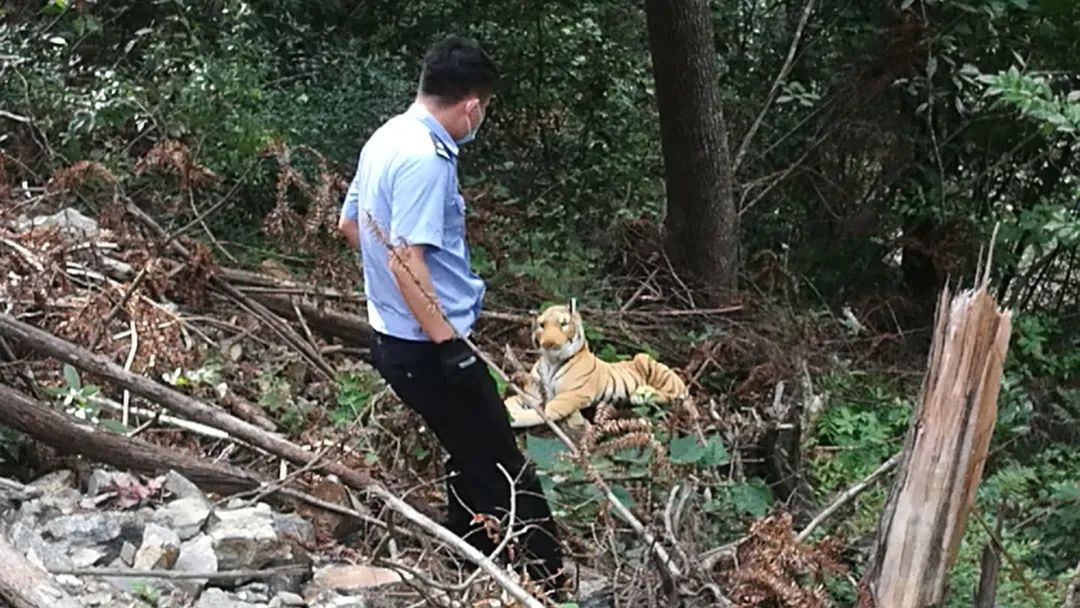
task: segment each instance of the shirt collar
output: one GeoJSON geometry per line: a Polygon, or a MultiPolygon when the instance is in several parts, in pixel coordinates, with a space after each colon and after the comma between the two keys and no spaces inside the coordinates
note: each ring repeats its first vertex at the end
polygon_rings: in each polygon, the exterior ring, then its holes
{"type": "Polygon", "coordinates": [[[448,151],[455,157],[458,155],[459,149],[457,142],[450,135],[445,128],[430,112],[424,105],[418,102],[413,102],[405,113],[421,121],[439,141],[443,143],[448,151]]]}

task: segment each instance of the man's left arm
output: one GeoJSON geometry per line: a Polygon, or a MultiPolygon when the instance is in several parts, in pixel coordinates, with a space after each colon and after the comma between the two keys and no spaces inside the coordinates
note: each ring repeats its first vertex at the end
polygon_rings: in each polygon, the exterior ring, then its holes
{"type": "Polygon", "coordinates": [[[357,180],[354,178],[345,197],[340,214],[338,225],[338,229],[345,239],[353,251],[359,250],[358,201],[359,197],[357,185],[357,180]]]}

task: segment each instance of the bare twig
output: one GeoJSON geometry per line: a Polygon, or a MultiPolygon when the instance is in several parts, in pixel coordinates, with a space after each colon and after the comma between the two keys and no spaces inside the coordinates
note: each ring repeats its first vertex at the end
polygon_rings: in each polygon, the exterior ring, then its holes
{"type": "MultiPolygon", "coordinates": [[[[130,326],[131,341],[129,353],[124,366],[125,370],[130,371],[136,354],[138,349],[138,334],[135,321],[131,319],[130,326]]],[[[125,389],[122,396],[122,423],[125,427],[129,424],[130,391],[125,389]]]]}
{"type": "Polygon", "coordinates": [[[901,452],[892,456],[866,477],[843,492],[828,506],[815,516],[809,523],[796,537],[796,542],[804,542],[814,530],[818,527],[829,517],[873,484],[876,480],[896,467],[900,460],[901,452]]]}
{"type": "Polygon", "coordinates": [[[101,576],[131,578],[154,578],[170,580],[204,579],[210,581],[227,581],[239,578],[245,578],[266,579],[282,573],[301,572],[309,570],[311,566],[300,564],[292,564],[264,569],[251,569],[229,570],[210,572],[193,572],[169,570],[135,570],[123,568],[97,568],[63,569],[49,570],[53,575],[87,576],[101,576]]]}
{"type": "Polygon", "coordinates": [[[24,116],[18,115],[5,110],[0,110],[0,117],[9,119],[13,121],[18,122],[25,124],[30,124],[32,123],[31,119],[24,116]]]}
{"type": "Polygon", "coordinates": [[[89,350],[93,350],[97,347],[112,321],[117,315],[127,304],[130,299],[138,290],[140,285],[154,265],[156,259],[152,258],[146,262],[146,263],[125,290],[120,300],[116,302],[99,324],[93,337],[90,342],[89,350]]]}
{"type": "Polygon", "coordinates": [[[740,165],[763,121],[773,103],[782,83],[786,78],[792,67],[796,56],[797,49],[805,27],[813,10],[814,0],[808,0],[795,32],[784,63],[773,84],[760,111],[751,127],[748,131],[739,147],[732,164],[732,172],[736,173],[740,165]]]}

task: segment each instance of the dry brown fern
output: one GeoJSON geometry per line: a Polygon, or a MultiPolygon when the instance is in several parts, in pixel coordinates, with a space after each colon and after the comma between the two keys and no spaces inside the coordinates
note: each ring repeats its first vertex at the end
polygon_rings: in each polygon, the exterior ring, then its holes
{"type": "Polygon", "coordinates": [[[341,198],[348,186],[318,151],[306,146],[290,147],[280,141],[274,140],[265,147],[263,154],[274,158],[278,164],[278,175],[275,190],[275,206],[264,220],[263,229],[270,236],[292,251],[307,253],[314,256],[312,278],[336,285],[344,285],[352,280],[352,263],[341,256],[340,239],[336,229],[337,213],[341,198]],[[294,166],[294,152],[305,152],[315,159],[317,173],[314,183],[294,166]],[[290,194],[294,192],[300,194],[296,202],[290,194]]]}
{"type": "Polygon", "coordinates": [[[821,584],[825,573],[841,573],[847,570],[838,560],[841,546],[835,538],[827,538],[816,545],[801,544],[795,540],[790,513],[780,514],[757,520],[751,527],[749,537],[739,546],[737,560],[739,567],[729,575],[730,597],[739,608],[755,608],[767,606],[777,606],[783,608],[829,608],[831,604],[821,584]]]}
{"type": "Polygon", "coordinates": [[[150,149],[135,165],[135,175],[142,175],[150,169],[155,168],[169,171],[178,176],[181,190],[187,192],[193,189],[215,183],[219,178],[213,171],[195,162],[192,157],[191,151],[181,142],[169,138],[160,142],[150,149]]]}

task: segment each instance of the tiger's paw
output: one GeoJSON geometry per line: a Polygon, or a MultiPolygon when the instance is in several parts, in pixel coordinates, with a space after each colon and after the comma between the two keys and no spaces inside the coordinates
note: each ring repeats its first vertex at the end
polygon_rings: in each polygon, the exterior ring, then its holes
{"type": "Polygon", "coordinates": [[[660,397],[660,393],[656,389],[649,385],[641,385],[630,395],[629,400],[631,404],[637,406],[655,404],[660,397]]]}

